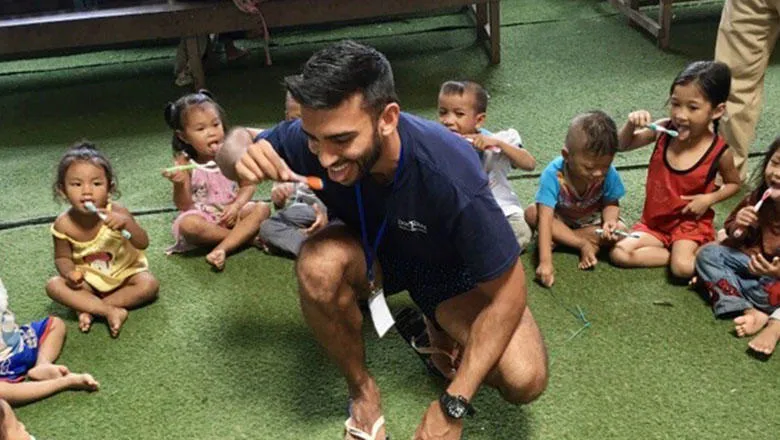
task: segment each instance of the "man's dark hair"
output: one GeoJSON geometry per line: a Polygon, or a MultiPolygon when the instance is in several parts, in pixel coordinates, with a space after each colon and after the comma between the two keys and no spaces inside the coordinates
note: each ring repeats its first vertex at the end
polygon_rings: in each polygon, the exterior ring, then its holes
{"type": "Polygon", "coordinates": [[[332,109],[338,106],[345,100],[357,93],[362,93],[365,106],[377,117],[389,103],[398,102],[391,65],[384,55],[375,49],[349,40],[345,40],[327,47],[314,54],[304,65],[302,74],[285,78],[285,86],[295,100],[305,107],[316,109],[332,109]]]}

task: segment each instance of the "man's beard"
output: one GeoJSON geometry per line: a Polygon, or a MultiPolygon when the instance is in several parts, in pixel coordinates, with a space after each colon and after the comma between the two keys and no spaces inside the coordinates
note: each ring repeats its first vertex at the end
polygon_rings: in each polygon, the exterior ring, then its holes
{"type": "Polygon", "coordinates": [[[379,159],[381,152],[382,140],[377,130],[374,126],[373,135],[373,143],[370,150],[360,157],[354,160],[358,167],[359,173],[358,180],[360,180],[368,175],[379,159]]]}

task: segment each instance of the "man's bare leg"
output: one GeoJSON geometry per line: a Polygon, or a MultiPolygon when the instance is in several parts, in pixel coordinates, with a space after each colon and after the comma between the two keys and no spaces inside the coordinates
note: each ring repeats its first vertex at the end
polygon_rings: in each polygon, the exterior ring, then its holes
{"type": "MultiPolygon", "coordinates": [[[[530,310],[526,307],[523,313],[520,323],[516,329],[504,353],[486,379],[487,384],[498,389],[506,401],[516,404],[528,403],[536,399],[546,388],[548,376],[547,354],[541,335],[530,310]]],[[[465,346],[473,323],[479,314],[489,303],[489,299],[475,289],[450,299],[440,304],[436,310],[436,317],[443,329],[459,343],[465,346]]]]}
{"type": "MultiPolygon", "coordinates": [[[[361,331],[362,317],[357,301],[359,296],[366,297],[368,292],[364,255],[359,241],[342,226],[330,226],[306,241],[301,250],[296,266],[302,313],[307,324],[312,330],[315,337],[346,379],[352,403],[352,418],[355,427],[369,433],[374,423],[381,415],[381,408],[379,388],[366,367],[364,344],[361,331]]],[[[385,439],[385,428],[379,430],[378,439],[385,439]]],[[[347,439],[353,438],[347,434],[347,439]]]]}

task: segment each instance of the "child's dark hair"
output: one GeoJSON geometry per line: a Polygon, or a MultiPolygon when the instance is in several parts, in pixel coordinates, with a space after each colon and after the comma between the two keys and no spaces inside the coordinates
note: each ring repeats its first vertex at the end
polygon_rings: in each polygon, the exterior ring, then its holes
{"type": "Polygon", "coordinates": [[[187,113],[191,107],[207,104],[213,106],[217,112],[226,131],[227,131],[226,117],[223,109],[217,104],[209,90],[201,89],[194,93],[183,96],[174,102],[169,102],[166,106],[164,112],[164,117],[167,124],[174,132],[171,143],[174,154],[185,153],[190,159],[195,159],[198,154],[193,146],[181,140],[175,131],[183,131],[187,113]]]}
{"type": "Polygon", "coordinates": [[[774,155],[780,147],[780,136],[777,136],[769,146],[763,159],[761,162],[761,166],[756,168],[752,177],[755,189],[752,194],[754,199],[758,200],[768,188],[765,177],[765,171],[774,155]]]}
{"type": "Polygon", "coordinates": [[[64,153],[59,162],[57,169],[56,179],[53,186],[53,192],[55,201],[61,199],[62,195],[65,191],[65,175],[72,164],[76,162],[88,162],[103,169],[106,175],[109,187],[109,193],[116,198],[120,196],[112,166],[104,154],[98,150],[94,144],[86,140],[74,144],[64,153]]]}
{"type": "Polygon", "coordinates": [[[618,142],[617,131],[617,127],[613,119],[607,114],[600,110],[592,110],[576,116],[572,119],[566,138],[566,144],[568,148],[578,148],[578,150],[599,156],[616,155],[618,142]]]}
{"type": "MultiPolygon", "coordinates": [[[[670,97],[676,86],[683,86],[691,83],[695,83],[709,102],[714,107],[726,102],[730,93],[731,81],[731,73],[729,68],[726,64],[716,61],[697,61],[689,64],[677,75],[670,89],[670,97]]],[[[714,131],[717,135],[719,122],[718,118],[713,121],[714,131]]]]}
{"type": "Polygon", "coordinates": [[[490,97],[486,89],[478,83],[469,80],[457,81],[447,81],[441,85],[439,94],[446,95],[450,95],[455,94],[462,97],[465,92],[473,93],[475,97],[475,109],[477,113],[484,113],[487,111],[488,101],[490,97]]]}

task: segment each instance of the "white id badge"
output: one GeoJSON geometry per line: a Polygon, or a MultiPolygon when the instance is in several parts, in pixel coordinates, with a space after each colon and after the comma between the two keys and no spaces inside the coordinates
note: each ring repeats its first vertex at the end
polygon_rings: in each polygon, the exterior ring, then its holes
{"type": "Polygon", "coordinates": [[[394,319],[390,311],[385,298],[383,288],[373,289],[368,302],[373,322],[379,337],[383,337],[387,332],[395,323],[394,319]]]}

